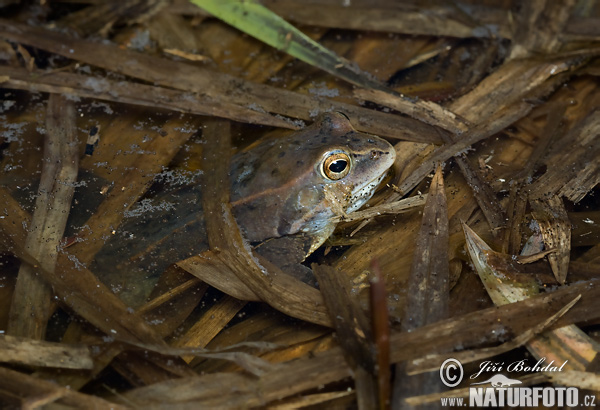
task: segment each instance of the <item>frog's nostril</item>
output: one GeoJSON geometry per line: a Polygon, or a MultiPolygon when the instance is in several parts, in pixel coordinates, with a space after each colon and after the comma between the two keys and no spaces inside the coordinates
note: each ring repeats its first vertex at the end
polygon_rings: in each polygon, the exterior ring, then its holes
{"type": "Polygon", "coordinates": [[[377,160],[381,155],[381,153],[382,152],[373,150],[372,152],[371,150],[370,156],[371,160],[377,160]]]}

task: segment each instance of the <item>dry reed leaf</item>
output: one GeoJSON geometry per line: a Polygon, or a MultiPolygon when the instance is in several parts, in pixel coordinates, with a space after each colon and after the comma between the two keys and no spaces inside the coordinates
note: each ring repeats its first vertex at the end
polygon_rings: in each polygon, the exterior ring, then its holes
{"type": "MultiPolygon", "coordinates": [[[[272,370],[257,378],[237,373],[219,373],[172,380],[129,391],[123,396],[137,405],[170,404],[185,403],[196,406],[227,406],[232,407],[262,405],[349,377],[352,373],[345,363],[341,348],[333,348],[328,351],[274,366],[272,370]]],[[[391,338],[392,363],[413,359],[432,352],[453,349],[457,343],[467,348],[498,341],[503,338],[516,336],[535,326],[540,316],[549,317],[578,295],[582,295],[581,300],[556,323],[553,327],[600,318],[600,313],[594,307],[600,294],[598,280],[584,282],[547,294],[504,306],[490,308],[425,326],[409,333],[394,333],[391,338]]]]}
{"type": "Polygon", "coordinates": [[[578,371],[566,371],[562,372],[548,372],[544,374],[554,383],[563,386],[577,387],[581,389],[587,389],[595,391],[600,391],[600,377],[597,373],[578,371]]]}
{"type": "MultiPolygon", "coordinates": [[[[493,252],[485,242],[479,238],[465,223],[464,227],[469,253],[474,265],[491,298],[496,305],[508,304],[523,300],[539,293],[538,285],[533,278],[522,275],[516,276],[513,271],[499,269],[490,263],[488,258],[493,252]]],[[[600,350],[600,344],[589,337],[578,327],[574,325],[569,325],[552,331],[546,332],[527,342],[527,348],[536,359],[542,359],[565,365],[567,370],[584,370],[590,365],[600,350]]]]}
{"type": "MultiPolygon", "coordinates": [[[[274,310],[270,310],[267,314],[261,312],[251,315],[245,320],[233,324],[221,332],[208,344],[207,349],[214,351],[225,349],[232,345],[237,345],[250,342],[265,342],[275,344],[279,346],[278,350],[262,352],[259,357],[272,363],[282,363],[327,350],[337,345],[333,338],[331,329],[297,320],[293,320],[274,310]]],[[[221,361],[213,361],[197,359],[191,363],[195,370],[200,373],[216,373],[239,370],[235,365],[221,361]]]]}
{"type": "MultiPolygon", "coordinates": [[[[409,332],[423,326],[440,320],[448,316],[449,283],[448,240],[448,214],[442,170],[439,166],[432,180],[429,192],[423,213],[420,229],[416,241],[410,276],[407,285],[407,299],[401,327],[402,331],[409,332]]],[[[442,387],[437,373],[429,373],[416,376],[406,375],[406,363],[400,363],[396,368],[396,377],[394,381],[393,403],[402,403],[406,397],[439,391],[442,387]]]]}
{"type": "Polygon", "coordinates": [[[376,350],[376,368],[378,399],[379,406],[389,406],[391,395],[391,382],[392,378],[391,373],[390,350],[390,322],[387,304],[387,296],[383,274],[376,260],[372,260],[371,267],[373,276],[369,282],[370,307],[372,328],[374,340],[373,342],[376,350]]]}
{"type": "MultiPolygon", "coordinates": [[[[497,346],[493,347],[457,352],[452,353],[452,357],[457,360],[462,364],[478,361],[505,353],[523,345],[538,335],[546,330],[560,318],[580,300],[580,294],[558,312],[537,325],[521,334],[510,341],[497,346]]],[[[411,361],[407,369],[407,375],[418,374],[429,371],[434,371],[439,369],[439,365],[448,357],[448,353],[442,354],[431,355],[411,361]]]]}
{"type": "MultiPolygon", "coordinates": [[[[546,93],[555,88],[563,78],[555,77],[557,73],[581,66],[582,60],[573,56],[558,57],[554,62],[540,62],[535,60],[506,63],[480,83],[475,89],[453,102],[449,107],[452,111],[472,121],[483,121],[487,129],[479,131],[477,125],[468,132],[457,142],[438,148],[415,169],[403,182],[399,187],[401,195],[392,195],[387,201],[394,201],[415,187],[428,173],[432,171],[437,162],[446,160],[472,144],[503,129],[511,123],[526,115],[531,107],[520,101],[528,95],[546,93]],[[507,107],[511,107],[504,113],[497,112],[507,107]]],[[[490,218],[492,225],[500,226],[504,219],[500,216],[498,220],[490,218]],[[499,222],[494,225],[493,220],[499,222]]],[[[492,216],[496,215],[493,207],[488,214],[492,216]]],[[[344,271],[352,270],[341,266],[344,271]]],[[[364,248],[366,253],[370,253],[374,250],[368,251],[364,248]]],[[[345,259],[341,264],[347,264],[345,259]]],[[[593,50],[589,52],[593,56],[593,50]]],[[[377,242],[376,237],[372,239],[377,242]]]]}
{"type": "Polygon", "coordinates": [[[240,300],[251,301],[258,301],[261,299],[253,292],[218,258],[214,257],[212,251],[207,251],[199,255],[194,256],[185,260],[177,262],[177,266],[201,280],[229,295],[240,300]]]}
{"type": "MultiPolygon", "coordinates": [[[[24,247],[33,258],[39,261],[44,270],[54,273],[61,240],[67,223],[78,173],[79,153],[76,135],[75,110],[74,103],[61,95],[51,95],[48,100],[46,118],[47,133],[45,137],[42,173],[35,206],[24,247]]],[[[8,333],[12,335],[42,340],[46,332],[47,322],[52,312],[51,290],[47,282],[38,275],[34,266],[23,262],[20,268],[11,305],[8,327],[8,333]]]]}
{"type": "Polygon", "coordinates": [[[137,310],[137,314],[144,315],[160,310],[160,306],[168,303],[173,304],[177,298],[189,293],[188,291],[192,289],[191,293],[196,294],[203,295],[208,286],[199,280],[194,278],[191,279],[187,278],[180,283],[174,285],[166,282],[163,278],[176,269],[168,269],[161,277],[155,287],[147,303],[137,310]]]}
{"type": "MultiPolygon", "coordinates": [[[[161,277],[152,294],[159,294],[137,310],[136,314],[144,319],[147,323],[151,323],[153,328],[161,337],[165,338],[173,333],[188,317],[200,302],[208,288],[207,284],[201,283],[195,279],[188,280],[171,289],[174,284],[164,283],[173,278],[166,278],[170,273],[178,274],[169,268],[161,277]],[[169,314],[164,313],[168,310],[169,314]]],[[[122,373],[126,379],[148,380],[149,384],[159,379],[156,374],[160,372],[163,379],[173,377],[173,374],[179,376],[192,374],[191,370],[187,369],[183,360],[164,356],[157,357],[149,356],[145,353],[124,351],[129,350],[122,346],[115,346],[112,350],[116,359],[110,364],[122,373]],[[161,370],[156,371],[156,363],[160,363],[161,370]]],[[[95,371],[99,371],[103,366],[98,362],[95,367],[95,371]]],[[[103,361],[105,367],[109,361],[103,361]]],[[[161,353],[160,349],[153,348],[161,353]]],[[[81,378],[78,383],[84,382],[81,378]]],[[[104,356],[108,356],[108,351],[104,356]]]]}
{"type": "Polygon", "coordinates": [[[252,110],[204,95],[193,94],[185,90],[174,90],[170,88],[154,86],[125,81],[116,81],[106,78],[59,72],[29,74],[26,70],[9,67],[0,67],[0,74],[7,77],[3,84],[7,88],[26,90],[30,92],[67,93],[84,98],[91,98],[113,102],[167,109],[191,114],[221,117],[237,121],[274,126],[285,128],[298,128],[294,123],[268,114],[252,110]]]}
{"type": "Polygon", "coordinates": [[[162,0],[150,0],[146,1],[132,0],[126,0],[117,2],[96,2],[89,8],[76,11],[60,18],[55,23],[58,27],[65,26],[71,28],[82,35],[101,34],[105,36],[116,24],[139,22],[161,11],[167,3],[162,0]]]}
{"type": "Polygon", "coordinates": [[[184,50],[174,49],[165,48],[164,47],[163,52],[186,59],[192,61],[205,61],[209,59],[208,57],[183,51],[184,50]]]}
{"type": "Polygon", "coordinates": [[[110,364],[111,371],[115,372],[126,381],[133,386],[139,387],[155,383],[162,382],[179,377],[191,377],[196,373],[191,370],[181,358],[175,358],[157,354],[151,351],[145,351],[141,352],[125,350],[120,353],[117,360],[113,360],[110,364]]]}
{"type": "Polygon", "coordinates": [[[535,199],[556,195],[565,196],[574,203],[583,199],[594,186],[598,184],[600,172],[598,172],[600,166],[597,160],[600,154],[600,112],[594,109],[582,120],[570,129],[568,133],[556,143],[548,158],[544,161],[548,168],[546,172],[531,185],[529,196],[535,199]]]}
{"type": "MultiPolygon", "coordinates": [[[[245,302],[229,296],[224,296],[220,301],[216,303],[184,334],[176,339],[173,345],[177,347],[204,347],[215,337],[246,304],[245,302]]],[[[183,359],[189,364],[193,358],[193,356],[184,356],[183,359]]]]}
{"type": "Polygon", "coordinates": [[[492,301],[497,305],[502,305],[526,299],[539,293],[539,286],[534,277],[528,277],[524,275],[515,278],[514,272],[508,271],[501,271],[495,266],[488,261],[488,256],[494,252],[491,249],[467,224],[463,223],[463,227],[465,234],[467,248],[472,262],[492,301]]]}
{"type": "Polygon", "coordinates": [[[448,255],[448,218],[444,182],[441,168],[438,168],[432,181],[423,214],[420,230],[416,240],[415,251],[407,291],[408,295],[406,309],[402,327],[402,331],[411,331],[415,329],[442,319],[448,315],[449,273],[448,259],[444,256],[448,255]]]}
{"type": "MultiPolygon", "coordinates": [[[[476,124],[480,124],[487,121],[499,111],[504,110],[527,97],[533,97],[538,94],[545,95],[557,87],[566,79],[558,75],[562,73],[569,73],[585,64],[581,57],[567,56],[549,57],[547,62],[536,59],[520,60],[514,60],[506,62],[494,72],[480,82],[475,89],[452,102],[448,107],[454,112],[476,124]]],[[[590,57],[597,51],[590,50],[590,57]]]]}
{"type": "MultiPolygon", "coordinates": [[[[385,276],[385,283],[388,294],[388,304],[392,321],[399,321],[404,316],[402,311],[406,293],[406,285],[410,272],[414,251],[415,239],[421,223],[421,218],[417,212],[413,211],[406,214],[400,214],[391,219],[387,218],[378,226],[374,230],[364,243],[350,248],[334,265],[352,277],[360,276],[365,271],[370,270],[369,262],[372,258],[377,259],[385,276]]],[[[445,180],[448,211],[448,218],[468,218],[477,206],[469,188],[461,177],[457,173],[453,173],[445,180]]],[[[452,241],[451,249],[458,247],[462,247],[463,239],[457,236],[452,241]]],[[[363,299],[363,306],[366,310],[368,303],[363,299]]]]}
{"type": "Polygon", "coordinates": [[[260,3],[254,2],[231,3],[210,0],[189,0],[194,4],[248,35],[253,37],[312,66],[320,69],[357,86],[390,91],[386,85],[374,77],[360,69],[356,63],[349,60],[317,42],[300,30],[260,3]],[[285,36],[280,35],[285,32],[285,36]]]}
{"type": "MultiPolygon", "coordinates": [[[[254,376],[260,376],[274,369],[272,364],[252,354],[241,351],[243,349],[266,351],[276,349],[280,346],[264,342],[248,342],[226,347],[228,348],[217,351],[211,351],[198,347],[166,347],[139,343],[132,346],[141,350],[144,355],[132,356],[128,357],[129,361],[123,363],[119,363],[117,369],[127,369],[123,365],[132,368],[130,361],[137,362],[138,367],[148,369],[154,368],[154,374],[136,375],[144,382],[142,386],[169,380],[175,376],[180,377],[195,377],[197,374],[184,364],[189,360],[182,361],[183,366],[179,369],[172,362],[173,358],[167,356],[197,357],[208,359],[226,360],[234,363],[254,376]],[[153,353],[159,354],[151,361],[146,361],[145,365],[140,359],[146,358],[153,353]],[[158,365],[168,372],[159,373],[156,369],[158,365]],[[158,359],[158,355],[164,356],[164,364],[158,359]]],[[[125,375],[134,380],[130,375],[125,375]]]]}
{"type": "Polygon", "coordinates": [[[546,54],[559,51],[562,45],[559,34],[563,32],[576,1],[572,0],[557,2],[545,0],[533,0],[523,4],[523,10],[516,15],[517,24],[515,26],[515,30],[511,52],[509,58],[512,59],[520,58],[534,54],[546,54]]]}
{"type": "MultiPolygon", "coordinates": [[[[407,404],[414,406],[422,405],[435,402],[439,403],[441,398],[462,397],[469,397],[471,387],[464,387],[440,393],[436,393],[427,395],[410,397],[406,399],[407,404]]],[[[521,383],[520,386],[529,386],[547,382],[548,378],[545,374],[534,373],[522,377],[518,379],[521,383]]]]}
{"type": "Polygon", "coordinates": [[[526,189],[523,185],[528,181],[532,180],[534,172],[541,163],[542,159],[546,154],[551,142],[555,140],[561,135],[564,130],[564,126],[561,126],[566,109],[566,104],[556,104],[548,110],[547,121],[537,143],[524,168],[514,178],[518,182],[511,187],[509,203],[507,210],[507,228],[505,232],[505,239],[503,251],[515,254],[519,253],[521,249],[521,224],[524,219],[527,205],[527,200],[526,189]]]}
{"type": "Polygon", "coordinates": [[[16,363],[30,366],[51,367],[77,369],[91,369],[93,365],[90,353],[87,347],[83,346],[71,346],[61,343],[54,343],[11,336],[3,334],[0,338],[0,361],[7,363],[16,363]]]}
{"type": "MultiPolygon", "coordinates": [[[[472,36],[478,31],[473,21],[466,21],[456,10],[449,7],[439,6],[423,7],[417,8],[408,4],[397,3],[377,4],[361,2],[349,4],[341,8],[333,4],[321,4],[313,2],[276,1],[270,0],[265,2],[265,6],[285,17],[304,24],[334,28],[374,31],[380,31],[388,33],[402,33],[433,36],[468,37],[472,36]]],[[[479,27],[479,32],[485,36],[485,27],[479,27]]]]}
{"type": "Polygon", "coordinates": [[[492,118],[473,127],[458,139],[449,144],[440,147],[433,151],[431,155],[426,158],[421,165],[412,172],[398,187],[399,194],[390,197],[389,202],[398,199],[410,191],[428,175],[438,165],[470,147],[472,145],[501,131],[519,119],[524,117],[529,113],[531,106],[526,103],[519,102],[501,111],[494,114],[492,118]]]}
{"type": "Polygon", "coordinates": [[[529,255],[519,255],[516,259],[518,263],[525,264],[535,262],[541,260],[545,257],[551,253],[556,252],[556,249],[550,249],[548,250],[529,255]]]}
{"type": "Polygon", "coordinates": [[[335,392],[319,393],[303,395],[299,397],[292,398],[278,403],[270,404],[267,408],[270,410],[287,410],[319,405],[324,406],[335,406],[335,402],[334,400],[342,398],[347,398],[356,394],[352,391],[345,390],[335,392]]]}
{"type": "Polygon", "coordinates": [[[0,366],[0,397],[3,403],[20,408],[27,409],[33,409],[55,404],[77,408],[82,408],[113,409],[117,410],[130,408],[129,407],[120,405],[95,396],[80,393],[64,387],[58,386],[50,381],[42,380],[32,376],[6,368],[0,366]]]}
{"type": "Polygon", "coordinates": [[[90,64],[101,67],[153,83],[189,92],[197,92],[222,101],[226,98],[232,103],[244,106],[259,106],[263,110],[306,120],[314,118],[315,108],[322,112],[334,110],[342,111],[350,117],[357,130],[390,137],[425,142],[439,142],[439,132],[429,126],[412,119],[377,112],[352,105],[317,99],[277,88],[248,82],[238,78],[179,62],[175,62],[128,50],[123,50],[115,46],[76,39],[56,32],[0,19],[0,35],[15,42],[26,44],[90,64]],[[281,104],[282,100],[290,103],[281,104]]]}
{"type": "Polygon", "coordinates": [[[530,199],[530,203],[532,207],[532,215],[538,223],[546,249],[555,249],[556,251],[548,255],[549,262],[556,279],[560,284],[564,284],[567,276],[570,259],[571,247],[571,223],[569,219],[562,200],[559,196],[548,197],[550,198],[530,199]]]}
{"type": "MultiPolygon", "coordinates": [[[[103,127],[103,135],[92,157],[87,157],[82,160],[81,166],[90,169],[95,169],[95,173],[105,177],[110,189],[98,207],[85,223],[84,228],[76,234],[77,242],[67,250],[81,263],[88,264],[95,258],[98,252],[107,242],[107,237],[111,236],[122,221],[126,211],[131,210],[153,180],[172,160],[181,147],[195,132],[200,123],[200,119],[175,118],[165,124],[159,129],[141,129],[137,126],[139,119],[135,115],[112,118],[109,124],[103,127]],[[130,137],[126,139],[122,137],[123,133],[130,137]],[[188,131],[182,132],[182,127],[188,131]],[[135,149],[131,150],[133,142],[135,149]]],[[[114,270],[114,264],[107,273],[101,273],[105,282],[118,282],[119,278],[110,277],[111,272],[115,275],[124,275],[122,271],[114,270]]],[[[142,304],[147,294],[140,298],[134,296],[129,303],[137,307],[142,304]]]]}
{"type": "MultiPolygon", "coordinates": [[[[598,96],[595,73],[597,49],[591,48],[600,37],[596,11],[579,5],[568,17],[572,1],[555,4],[540,0],[523,5],[523,13],[515,14],[513,9],[476,4],[463,9],[439,5],[385,5],[356,0],[347,7],[335,6],[335,13],[322,13],[333,5],[287,1],[270,3],[285,16],[295,13],[298,21],[326,26],[302,28],[324,45],[353,60],[398,91],[436,103],[480,126],[504,108],[521,104],[523,119],[465,150],[462,156],[448,150],[446,169],[451,267],[460,274],[463,244],[459,220],[469,221],[488,242],[517,254],[525,232],[527,187],[534,200],[549,194],[582,203],[565,203],[572,224],[569,281],[575,284],[507,306],[464,314],[482,308],[484,297],[464,273],[458,283],[469,291],[450,294],[458,316],[402,335],[392,334],[392,361],[405,361],[456,349],[496,345],[510,340],[505,349],[580,293],[583,298],[551,328],[574,324],[591,325],[599,323],[597,281],[600,253],[592,208],[599,178],[596,129],[598,96]],[[507,200],[515,205],[507,210],[509,233],[492,237],[487,226],[501,229],[507,200]],[[465,35],[466,39],[429,36],[413,37],[391,33],[414,32],[465,35]],[[505,53],[511,45],[514,53],[524,50],[534,57],[507,62],[505,53]],[[535,182],[507,194],[509,185],[529,177],[535,182]],[[458,166],[468,179],[471,190],[458,174],[458,166]],[[501,203],[500,207],[487,206],[490,199],[501,203]],[[485,197],[476,191],[488,189],[485,197]]],[[[0,36],[23,36],[30,40],[0,42],[0,80],[8,84],[0,124],[0,156],[0,162],[7,178],[35,174],[41,138],[33,131],[40,116],[37,90],[123,102],[109,105],[122,120],[159,113],[161,109],[225,116],[247,123],[275,124],[292,128],[301,126],[275,114],[310,120],[318,111],[345,110],[364,131],[423,142],[400,142],[399,151],[412,143],[408,157],[428,143],[452,145],[453,136],[393,112],[385,112],[352,98],[352,89],[329,76],[265,48],[257,42],[188,7],[186,1],[177,1],[157,14],[146,8],[162,2],[133,0],[112,4],[95,1],[84,5],[61,3],[57,19],[43,20],[49,15],[32,15],[25,1],[15,5],[29,24],[51,23],[64,34],[77,29],[80,41],[53,31],[0,21],[0,36]],[[167,62],[165,47],[205,54],[212,60],[203,64],[167,62]],[[49,67],[27,75],[13,49],[26,50],[29,67],[49,67]],[[30,124],[13,139],[13,125],[30,124]],[[106,79],[106,87],[91,87],[95,78],[106,79]],[[51,50],[63,44],[62,57],[51,50]],[[132,108],[134,104],[145,104],[146,110],[132,108]],[[101,42],[83,39],[91,34],[101,42]],[[1,74],[11,69],[16,75],[1,74]]],[[[350,383],[351,374],[328,329],[286,317],[264,305],[254,304],[250,314],[228,330],[221,331],[208,345],[227,346],[241,340],[283,342],[284,349],[262,353],[261,358],[281,363],[274,368],[257,369],[258,379],[242,373],[235,361],[195,359],[193,370],[177,358],[136,350],[117,342],[94,349],[94,369],[83,375],[70,371],[39,370],[35,376],[79,389],[87,383],[89,391],[100,384],[88,382],[99,374],[114,387],[115,370],[100,371],[110,364],[135,387],[161,380],[158,384],[130,391],[140,406],[270,406],[302,403],[304,394],[323,405],[354,406],[369,394],[351,392],[337,399],[313,393],[324,386],[333,396],[350,383]]],[[[361,274],[374,254],[382,260],[393,320],[402,317],[405,284],[420,216],[417,212],[381,217],[354,241],[368,241],[344,254],[313,255],[318,260],[344,265],[350,276],[361,274]]],[[[151,302],[139,310],[160,340],[186,319],[208,285],[193,280],[170,287],[160,282],[151,302]],[[200,288],[199,296],[187,293],[200,288]]],[[[212,259],[199,277],[216,277],[228,294],[245,299],[261,299],[226,266],[227,254],[223,260],[212,259]]],[[[488,255],[489,264],[532,276],[555,289],[549,265],[539,261],[522,266],[503,255],[488,255]]],[[[124,156],[105,157],[109,166],[97,168],[103,150],[96,150],[93,157],[82,160],[82,168],[110,181],[130,165],[124,156]]],[[[25,238],[22,230],[1,221],[0,251],[11,253],[25,238]]],[[[414,166],[409,165],[400,179],[414,178],[405,188],[426,191],[434,165],[411,177],[414,166]]],[[[100,101],[76,102],[87,123],[103,115],[100,101]]],[[[86,293],[74,308],[103,327],[93,310],[95,294],[86,293]]],[[[31,217],[10,202],[0,216],[17,225],[31,217]]],[[[74,325],[67,332],[63,341],[99,341],[74,325]]],[[[240,145],[252,140],[261,127],[238,125],[240,145]]],[[[97,244],[86,241],[71,250],[85,253],[80,262],[93,257],[97,244]]],[[[107,135],[131,144],[128,127],[114,128],[107,135]]],[[[565,337],[550,348],[561,356],[574,339],[565,337]]],[[[44,405],[63,391],[34,396],[44,405]]],[[[56,17],[57,4],[43,1],[43,10],[56,17]]],[[[128,202],[123,197],[106,209],[118,215],[117,208],[128,202]]],[[[524,384],[545,383],[548,377],[523,378],[524,384]]],[[[143,332],[138,329],[123,338],[133,343],[143,332]]],[[[110,323],[119,323],[118,309],[107,316],[110,323]]],[[[188,143],[174,159],[190,155],[188,143]]],[[[278,291],[285,292],[286,284],[278,277],[278,291]]],[[[111,307],[100,295],[100,310],[111,307]]],[[[107,221],[118,224],[120,220],[110,213],[107,221]]],[[[98,225],[94,233],[109,234],[98,225]]],[[[31,394],[30,387],[13,390],[31,394]]],[[[166,166],[170,161],[168,154],[160,162],[166,166]]],[[[201,151],[193,147],[193,155],[202,157],[201,151]]],[[[146,189],[140,186],[132,201],[146,189]]],[[[255,347],[239,347],[246,354],[255,347]]],[[[129,175],[136,184],[144,179],[129,175]]],[[[103,135],[108,128],[100,118],[103,135]]],[[[154,139],[153,130],[142,130],[154,139]]],[[[132,166],[145,167],[143,160],[132,166]]],[[[84,271],[83,280],[93,279],[84,271]]]]}
{"type": "MultiPolygon", "coordinates": [[[[136,314],[141,315],[147,323],[152,323],[152,328],[163,338],[172,333],[190,314],[200,301],[208,286],[204,284],[195,285],[193,280],[189,280],[181,285],[151,300],[139,309],[136,314]],[[165,316],[164,311],[168,307],[170,313],[165,316]]],[[[147,365],[148,358],[139,353],[133,360],[128,360],[135,353],[119,356],[125,348],[120,344],[110,344],[106,346],[101,345],[94,350],[94,370],[85,374],[63,373],[59,375],[48,372],[38,372],[38,376],[45,379],[51,378],[60,385],[69,386],[74,389],[79,389],[95,378],[103,370],[116,360],[121,371],[129,376],[136,375],[140,380],[148,374],[147,365]]],[[[91,335],[86,335],[81,328],[70,326],[63,339],[63,343],[72,340],[84,340],[89,344],[103,343],[92,336],[92,342],[89,341],[91,335]]],[[[181,364],[172,358],[168,358],[171,367],[181,364]]],[[[159,281],[156,287],[167,287],[159,281]]]]}
{"type": "Polygon", "coordinates": [[[415,100],[414,98],[409,98],[403,95],[396,95],[373,89],[359,89],[354,91],[354,95],[359,98],[378,103],[378,104],[392,108],[397,111],[428,124],[442,128],[454,134],[461,134],[467,130],[469,124],[454,113],[437,104],[430,101],[415,100]]]}
{"type": "Polygon", "coordinates": [[[402,200],[389,203],[383,203],[361,210],[353,212],[349,214],[331,217],[331,221],[336,222],[345,222],[358,221],[382,215],[391,214],[398,214],[410,211],[417,207],[420,207],[424,205],[427,198],[426,194],[402,199],[402,200]]]}
{"type": "Polygon", "coordinates": [[[396,176],[394,179],[394,185],[397,185],[406,179],[421,163],[436,147],[432,144],[427,144],[404,141],[399,141],[394,146],[396,153],[396,161],[393,167],[394,172],[396,176]]]}
{"type": "Polygon", "coordinates": [[[356,297],[352,296],[352,291],[348,276],[329,266],[313,264],[312,269],[317,280],[332,323],[336,331],[337,339],[344,352],[344,356],[349,366],[353,369],[357,401],[364,408],[374,408],[378,406],[379,397],[377,393],[376,364],[376,353],[374,343],[373,333],[366,315],[362,310],[356,297]]]}
{"type": "MultiPolygon", "coordinates": [[[[355,95],[395,109],[423,122],[438,126],[451,132],[455,136],[442,136],[447,144],[457,140],[459,135],[465,132],[473,125],[456,114],[435,103],[428,101],[415,101],[403,96],[394,96],[378,90],[356,90],[355,95]]],[[[504,213],[497,201],[495,194],[479,174],[471,168],[464,153],[454,155],[455,159],[460,167],[462,172],[476,194],[475,197],[479,204],[492,228],[497,230],[503,227],[505,220],[504,213]]]]}
{"type": "MultiPolygon", "coordinates": [[[[66,253],[59,253],[55,271],[61,274],[52,273],[41,267],[40,263],[27,252],[20,243],[24,243],[25,232],[22,226],[12,224],[8,218],[0,218],[0,229],[6,237],[11,239],[14,244],[11,248],[12,252],[24,262],[36,266],[45,281],[51,285],[59,301],[72,309],[99,329],[114,338],[125,341],[129,340],[152,341],[157,344],[163,343],[161,338],[142,320],[130,311],[126,305],[120,300],[88,270],[75,264],[66,253]]],[[[5,211],[10,215],[16,215],[21,214],[20,207],[4,187],[0,187],[0,193],[5,199],[5,211]]]]}
{"type": "Polygon", "coordinates": [[[505,337],[514,337],[539,324],[538,317],[549,317],[562,308],[581,293],[582,299],[551,327],[557,328],[580,321],[577,317],[581,314],[587,316],[590,312],[584,313],[586,306],[594,303],[593,299],[596,292],[592,284],[598,281],[593,280],[582,286],[572,285],[563,289],[528,299],[523,301],[478,311],[423,327],[409,334],[405,334],[403,339],[396,334],[392,335],[392,360],[396,361],[417,358],[423,350],[434,351],[438,350],[451,349],[458,343],[465,348],[469,348],[478,337],[476,345],[489,343],[493,340],[499,341],[498,331],[505,337]],[[412,338],[419,334],[419,346],[412,346],[412,338]],[[464,331],[470,334],[457,337],[457,332],[464,331]],[[535,315],[536,320],[530,320],[535,316],[529,316],[529,320],[524,320],[527,314],[535,315]],[[554,306],[550,309],[542,305],[547,302],[554,306]],[[494,317],[493,311],[500,313],[494,317]],[[555,305],[560,300],[561,305],[555,305]],[[488,329],[486,334],[483,328],[488,329]]]}
{"type": "Polygon", "coordinates": [[[466,154],[462,153],[455,156],[454,159],[472,190],[475,198],[487,221],[494,236],[502,236],[502,232],[506,225],[506,215],[498,200],[498,196],[487,181],[483,177],[480,171],[473,168],[467,158],[466,154]]]}

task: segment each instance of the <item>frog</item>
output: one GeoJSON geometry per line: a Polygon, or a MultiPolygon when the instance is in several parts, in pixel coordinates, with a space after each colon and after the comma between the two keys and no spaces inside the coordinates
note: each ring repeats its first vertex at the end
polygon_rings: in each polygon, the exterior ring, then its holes
{"type": "MultiPolygon", "coordinates": [[[[393,164],[396,156],[393,146],[384,139],[355,130],[346,115],[332,111],[323,115],[310,125],[285,137],[260,140],[232,156],[230,163],[229,180],[231,209],[243,235],[257,252],[286,272],[306,282],[311,281],[311,270],[301,263],[325,242],[337,225],[335,217],[357,211],[371,198],[393,164]]],[[[203,185],[196,183],[167,189],[152,199],[156,208],[126,219],[96,257],[93,271],[110,273],[103,275],[108,282],[123,281],[123,271],[130,275],[141,275],[146,279],[156,277],[170,265],[205,251],[208,247],[201,205],[203,185]]]]}

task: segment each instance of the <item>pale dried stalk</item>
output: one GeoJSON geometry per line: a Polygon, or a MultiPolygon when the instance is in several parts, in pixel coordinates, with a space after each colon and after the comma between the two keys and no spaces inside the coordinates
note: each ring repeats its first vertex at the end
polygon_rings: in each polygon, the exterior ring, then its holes
{"type": "MultiPolygon", "coordinates": [[[[58,254],[59,243],[62,238],[69,213],[78,171],[79,153],[76,135],[75,108],[72,101],[60,95],[50,94],[46,119],[47,131],[44,147],[44,159],[40,184],[36,201],[36,209],[31,220],[31,226],[25,242],[25,249],[37,260],[41,263],[42,268],[50,272],[54,272],[58,254]]],[[[39,276],[35,267],[24,262],[20,268],[10,312],[8,330],[9,334],[41,340],[44,337],[48,318],[51,313],[51,290],[46,281],[39,276]]]]}
{"type": "Polygon", "coordinates": [[[355,97],[375,102],[393,109],[424,122],[444,129],[454,134],[460,134],[468,130],[468,122],[462,119],[456,114],[447,109],[442,106],[430,101],[419,100],[414,98],[409,98],[403,95],[399,95],[391,94],[380,90],[368,89],[358,89],[354,91],[355,97]]]}
{"type": "Polygon", "coordinates": [[[0,335],[0,362],[15,363],[31,366],[37,366],[63,368],[78,369],[91,369],[93,364],[90,353],[87,347],[83,346],[72,346],[62,343],[54,343],[36,340],[0,335]]]}
{"type": "Polygon", "coordinates": [[[331,222],[347,222],[361,220],[388,214],[397,214],[411,211],[413,209],[424,205],[428,195],[426,194],[406,198],[392,203],[385,203],[381,204],[348,214],[335,216],[331,218],[331,222]]]}

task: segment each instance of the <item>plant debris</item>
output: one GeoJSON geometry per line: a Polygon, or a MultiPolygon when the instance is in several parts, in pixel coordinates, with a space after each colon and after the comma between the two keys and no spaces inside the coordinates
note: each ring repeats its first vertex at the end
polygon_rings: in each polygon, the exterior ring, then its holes
{"type": "MultiPolygon", "coordinates": [[[[600,6],[593,2],[535,0],[524,2],[404,2],[265,0],[260,5],[234,1],[218,12],[219,2],[174,0],[0,1],[0,387],[1,408],[32,408],[52,405],[67,408],[300,408],[304,407],[435,408],[446,399],[467,399],[474,388],[490,388],[494,376],[507,377],[520,388],[563,386],[597,398],[600,308],[600,87],[600,6]],[[395,145],[396,163],[366,207],[347,213],[329,192],[324,193],[337,215],[326,222],[338,225],[327,242],[304,260],[305,235],[289,237],[280,255],[298,264],[281,266],[268,258],[269,243],[249,242],[231,210],[229,158],[303,128],[323,113],[340,112],[359,131],[381,137],[395,145]],[[459,359],[465,377],[451,387],[443,385],[442,362],[459,359]],[[227,7],[260,16],[259,22],[226,15],[227,7]],[[192,185],[199,188],[186,197],[164,197],[192,185]],[[162,230],[178,218],[187,218],[176,229],[162,230]],[[135,225],[141,216],[151,223],[135,225]]],[[[303,157],[286,155],[284,146],[279,165],[301,170],[303,157]]],[[[278,198],[274,187],[264,191],[278,198]]]]}

